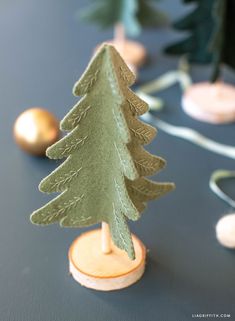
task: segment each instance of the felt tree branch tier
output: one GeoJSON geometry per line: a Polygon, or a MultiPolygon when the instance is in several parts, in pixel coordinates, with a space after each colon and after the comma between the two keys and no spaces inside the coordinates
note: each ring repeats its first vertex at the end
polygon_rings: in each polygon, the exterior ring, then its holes
{"type": "Polygon", "coordinates": [[[147,201],[158,198],[174,188],[174,183],[157,183],[145,177],[155,174],[165,166],[165,162],[162,158],[152,155],[144,149],[143,145],[150,143],[156,134],[156,129],[137,118],[148,110],[147,104],[131,91],[129,87],[134,83],[135,78],[113,46],[104,44],[99,50],[78,82],[74,85],[74,95],[83,97],[61,121],[61,129],[69,133],[62,139],[47,149],[47,156],[52,159],[67,159],[39,184],[39,189],[44,193],[60,193],[57,197],[32,214],[31,220],[34,224],[46,225],[58,222],[63,227],[70,227],[79,228],[105,222],[109,225],[113,242],[117,247],[127,252],[130,259],[135,259],[135,252],[131,235],[127,223],[127,218],[134,221],[140,218],[141,212],[145,209],[147,201]]]}

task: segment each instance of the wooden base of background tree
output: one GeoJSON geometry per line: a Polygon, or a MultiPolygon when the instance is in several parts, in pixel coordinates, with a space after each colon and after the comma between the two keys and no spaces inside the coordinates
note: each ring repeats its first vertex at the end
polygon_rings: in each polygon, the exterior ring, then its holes
{"type": "Polygon", "coordinates": [[[75,280],[85,287],[103,291],[108,291],[121,289],[129,286],[138,281],[142,276],[145,270],[146,250],[145,246],[143,244],[136,236],[132,235],[135,250],[136,258],[134,261],[130,260],[125,251],[121,250],[112,244],[110,248],[111,249],[110,253],[105,254],[102,248],[102,236],[101,229],[94,230],[84,233],[73,242],[69,250],[69,266],[70,272],[75,280]]]}
{"type": "Polygon", "coordinates": [[[188,90],[184,94],[182,101],[182,106],[185,112],[190,116],[198,120],[205,122],[216,124],[230,123],[235,121],[235,87],[222,82],[212,83],[204,82],[190,86],[188,90]]]}
{"type": "Polygon", "coordinates": [[[134,41],[126,39],[123,43],[118,41],[109,41],[109,43],[113,45],[117,50],[126,62],[133,66],[138,67],[142,66],[145,62],[147,57],[147,53],[145,48],[141,43],[134,41]]]}

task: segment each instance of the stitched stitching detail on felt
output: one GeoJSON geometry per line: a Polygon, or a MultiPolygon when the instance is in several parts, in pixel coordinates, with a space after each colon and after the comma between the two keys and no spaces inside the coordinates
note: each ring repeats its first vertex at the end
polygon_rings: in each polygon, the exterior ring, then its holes
{"type": "Polygon", "coordinates": [[[119,201],[120,201],[122,209],[124,212],[124,213],[128,213],[128,210],[126,206],[123,201],[122,197],[122,193],[121,192],[120,187],[117,182],[115,178],[114,180],[115,188],[117,192],[119,201]]]}
{"type": "Polygon", "coordinates": [[[86,218],[83,216],[79,217],[81,218],[76,219],[72,217],[71,219],[70,217],[70,220],[71,224],[76,225],[78,225],[85,222],[88,223],[89,221],[92,217],[90,216],[86,218]]]}
{"type": "MultiPolygon", "coordinates": [[[[114,141],[114,145],[118,155],[121,165],[123,169],[124,174],[128,177],[127,172],[128,174],[128,169],[127,160],[122,158],[117,146],[115,142],[114,141]]],[[[136,176],[137,172],[136,173],[136,168],[132,165],[132,161],[131,160],[130,164],[132,171],[131,175],[134,176],[136,176]]],[[[129,157],[129,152],[127,148],[128,155],[129,157]]],[[[126,148],[125,144],[124,147],[125,148],[126,148]]]]}
{"type": "MultiPolygon", "coordinates": [[[[138,160],[134,160],[135,166],[136,164],[137,169],[141,170],[141,173],[145,173],[145,175],[141,175],[141,176],[145,176],[149,173],[155,172],[157,167],[157,166],[161,165],[161,159],[160,159],[155,162],[151,160],[145,159],[142,159],[138,160]]],[[[161,169],[161,166],[160,167],[161,169]]]]}
{"type": "Polygon", "coordinates": [[[124,171],[125,172],[126,172],[127,164],[126,165],[126,160],[122,158],[117,146],[115,142],[114,141],[114,145],[118,155],[121,165],[124,171]]]}
{"type": "MultiPolygon", "coordinates": [[[[135,205],[134,204],[128,194],[125,189],[125,192],[124,190],[122,195],[122,191],[116,180],[114,179],[115,188],[117,192],[118,196],[118,198],[121,204],[122,210],[124,213],[124,215],[130,219],[135,220],[139,218],[138,212],[135,205]],[[126,205],[123,201],[124,196],[128,202],[130,207],[129,206],[129,210],[126,205]],[[130,212],[131,209],[134,212],[130,212]]],[[[123,184],[125,184],[124,178],[123,180],[123,184]]]]}
{"type": "Polygon", "coordinates": [[[112,93],[116,95],[119,94],[119,90],[117,89],[119,88],[116,78],[114,74],[114,72],[112,64],[110,60],[110,58],[108,58],[107,62],[110,68],[106,72],[107,78],[108,78],[112,93]]]}
{"type": "Polygon", "coordinates": [[[95,82],[97,81],[99,70],[97,70],[93,73],[95,74],[89,75],[89,74],[85,77],[87,78],[83,80],[79,85],[82,89],[84,92],[88,92],[90,88],[94,86],[95,82]]]}
{"type": "MultiPolygon", "coordinates": [[[[123,235],[122,230],[120,228],[120,219],[115,208],[114,203],[113,204],[113,212],[114,220],[116,224],[115,224],[118,229],[118,232],[121,238],[123,244],[122,245],[123,248],[127,248],[128,246],[124,236],[123,235]]],[[[119,243],[118,239],[116,237],[117,242],[119,243]]]]}
{"type": "Polygon", "coordinates": [[[122,103],[122,99],[121,98],[119,98],[123,96],[121,92],[120,93],[119,83],[116,77],[112,62],[109,56],[108,57],[107,62],[109,66],[108,72],[107,70],[106,72],[107,78],[108,78],[112,93],[118,98],[118,103],[120,104],[122,103]]]}
{"type": "Polygon", "coordinates": [[[52,189],[59,192],[63,187],[65,185],[71,182],[73,178],[75,178],[77,177],[79,173],[82,168],[82,167],[77,170],[72,170],[68,173],[65,173],[64,176],[60,176],[59,178],[56,178],[54,182],[50,182],[51,188],[52,189]]]}
{"type": "Polygon", "coordinates": [[[155,193],[149,189],[143,186],[144,185],[134,186],[132,184],[131,189],[135,192],[140,193],[145,195],[148,196],[155,195],[155,193]]]}
{"type": "Polygon", "coordinates": [[[142,141],[146,144],[148,143],[151,137],[151,131],[149,130],[144,129],[146,128],[140,127],[136,129],[132,128],[130,128],[131,132],[133,133],[135,137],[142,141]]]}
{"type": "Polygon", "coordinates": [[[85,141],[88,137],[88,135],[83,138],[82,139],[78,138],[70,141],[69,143],[65,144],[65,148],[63,147],[59,147],[58,149],[63,152],[62,153],[61,155],[63,156],[67,154],[69,154],[74,150],[80,145],[83,146],[85,142],[85,141]]]}
{"type": "Polygon", "coordinates": [[[138,99],[134,100],[133,98],[128,98],[127,101],[129,103],[130,109],[134,116],[135,115],[142,115],[144,111],[143,112],[144,105],[140,103],[138,99]]]}
{"type": "Polygon", "coordinates": [[[90,104],[89,106],[87,106],[85,110],[80,112],[80,110],[77,111],[77,114],[76,112],[68,119],[68,123],[71,123],[72,126],[74,126],[78,124],[79,124],[82,119],[86,118],[88,110],[90,110],[91,106],[90,104]]]}
{"type": "Polygon", "coordinates": [[[134,192],[140,193],[145,195],[149,198],[156,197],[157,195],[161,195],[163,193],[168,190],[168,188],[167,184],[158,184],[159,190],[152,190],[147,188],[147,187],[143,185],[133,186],[132,184],[131,188],[133,191],[134,192]]]}
{"type": "Polygon", "coordinates": [[[121,66],[118,68],[120,69],[120,73],[124,81],[126,81],[128,84],[131,80],[131,78],[128,71],[127,70],[127,69],[121,66]]]}
{"type": "Polygon", "coordinates": [[[43,217],[42,220],[43,223],[47,221],[49,221],[49,222],[57,218],[61,215],[65,214],[66,211],[75,208],[78,202],[81,201],[84,196],[84,194],[80,196],[75,196],[70,200],[59,205],[54,209],[54,214],[51,214],[51,211],[44,212],[44,214],[42,211],[41,216],[43,217]]]}
{"type": "Polygon", "coordinates": [[[124,142],[127,143],[129,142],[130,138],[130,136],[128,128],[126,124],[126,121],[121,111],[114,111],[114,109],[112,110],[115,121],[120,131],[120,133],[125,133],[125,137],[124,142]]]}
{"type": "Polygon", "coordinates": [[[111,90],[114,95],[119,95],[119,91],[117,89],[114,78],[113,74],[113,70],[112,72],[108,71],[109,72],[106,72],[109,82],[111,90]]]}

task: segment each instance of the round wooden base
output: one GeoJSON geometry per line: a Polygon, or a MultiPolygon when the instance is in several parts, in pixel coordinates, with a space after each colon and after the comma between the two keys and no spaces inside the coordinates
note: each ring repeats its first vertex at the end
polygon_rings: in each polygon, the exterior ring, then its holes
{"type": "Polygon", "coordinates": [[[235,87],[221,82],[213,83],[215,84],[205,82],[191,85],[185,93],[182,100],[182,106],[185,112],[192,117],[196,119],[201,121],[210,123],[217,124],[229,123],[235,121],[235,87]]]}
{"type": "Polygon", "coordinates": [[[121,250],[112,244],[111,247],[112,251],[108,254],[104,254],[101,249],[101,230],[99,229],[84,233],[73,242],[69,250],[69,266],[70,272],[75,280],[85,287],[103,291],[108,291],[121,289],[129,286],[138,281],[144,273],[145,268],[146,250],[144,245],[136,236],[132,235],[136,256],[135,260],[130,260],[125,252],[121,250]]]}

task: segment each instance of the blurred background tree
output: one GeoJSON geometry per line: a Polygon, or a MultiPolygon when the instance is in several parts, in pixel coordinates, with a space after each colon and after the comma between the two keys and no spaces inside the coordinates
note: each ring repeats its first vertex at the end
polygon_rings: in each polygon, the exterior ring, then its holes
{"type": "Polygon", "coordinates": [[[136,42],[127,40],[126,36],[131,37],[135,37],[139,36],[143,27],[155,27],[164,25],[167,21],[166,15],[156,7],[155,0],[95,0],[97,1],[91,0],[92,3],[86,8],[79,12],[79,17],[86,21],[98,24],[102,28],[107,28],[114,27],[114,38],[112,42],[124,58],[129,65],[133,65],[135,67],[143,64],[146,57],[146,51],[143,46],[136,42]]]}
{"type": "Polygon", "coordinates": [[[165,48],[166,53],[179,55],[182,54],[187,54],[188,60],[191,62],[207,64],[208,63],[212,63],[213,69],[211,77],[211,81],[214,82],[220,77],[221,69],[221,64],[226,63],[229,67],[235,68],[235,39],[233,35],[235,28],[235,22],[234,18],[235,14],[235,1],[231,0],[209,0],[205,1],[201,0],[184,0],[184,3],[195,3],[196,7],[188,15],[177,21],[172,25],[176,30],[183,31],[189,31],[190,35],[186,38],[165,48]]]}

